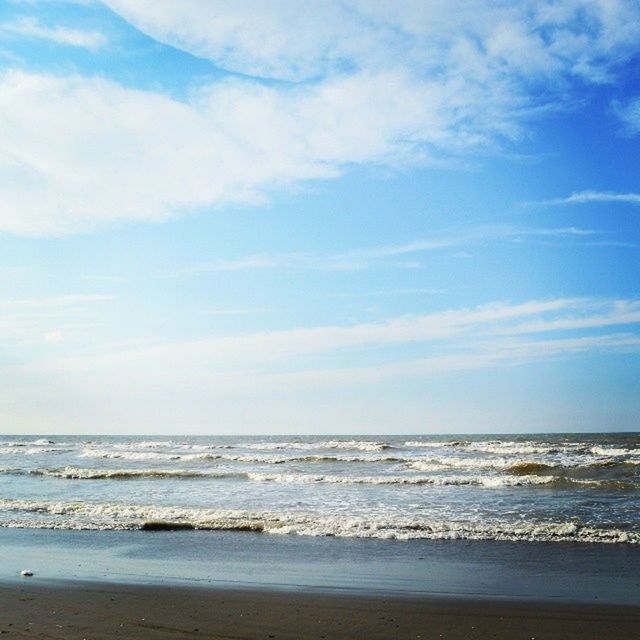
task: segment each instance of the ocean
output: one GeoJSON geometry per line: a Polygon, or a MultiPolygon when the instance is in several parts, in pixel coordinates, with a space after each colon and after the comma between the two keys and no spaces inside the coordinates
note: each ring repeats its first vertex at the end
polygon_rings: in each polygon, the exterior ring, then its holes
{"type": "Polygon", "coordinates": [[[112,531],[194,530],[200,537],[214,531],[257,532],[272,535],[383,539],[392,541],[431,540],[497,540],[518,543],[537,542],[633,545],[640,543],[640,433],[531,435],[319,437],[173,437],[1,436],[0,441],[0,528],[112,531]]]}

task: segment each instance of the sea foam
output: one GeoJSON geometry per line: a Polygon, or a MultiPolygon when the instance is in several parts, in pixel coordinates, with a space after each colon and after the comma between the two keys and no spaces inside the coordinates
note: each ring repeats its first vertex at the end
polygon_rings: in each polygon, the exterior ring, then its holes
{"type": "Polygon", "coordinates": [[[487,521],[440,521],[417,517],[389,516],[354,517],[346,515],[328,516],[310,513],[202,509],[179,507],[102,503],[13,500],[0,500],[0,512],[10,512],[13,517],[4,519],[1,525],[11,527],[111,530],[180,529],[249,531],[276,534],[397,539],[448,539],[607,543],[640,544],[640,533],[611,528],[585,526],[577,522],[527,522],[503,520],[487,521]],[[53,518],[28,519],[22,515],[35,512],[43,516],[57,516],[53,518]]]}

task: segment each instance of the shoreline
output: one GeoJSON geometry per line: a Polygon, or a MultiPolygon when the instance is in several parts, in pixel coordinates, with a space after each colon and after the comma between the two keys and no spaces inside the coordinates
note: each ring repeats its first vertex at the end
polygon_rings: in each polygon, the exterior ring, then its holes
{"type": "Polygon", "coordinates": [[[38,582],[36,577],[18,583],[0,582],[0,632],[10,638],[41,637],[70,640],[124,637],[144,640],[158,638],[225,638],[299,640],[324,639],[331,640],[365,638],[373,640],[424,638],[474,639],[561,638],[568,640],[594,640],[605,637],[609,640],[632,640],[640,626],[640,606],[524,600],[509,598],[424,595],[420,596],[401,595],[329,593],[307,590],[245,589],[188,585],[154,585],[94,582],[71,583],[63,581],[38,582]]]}
{"type": "Polygon", "coordinates": [[[255,533],[179,531],[78,531],[0,528],[0,583],[23,584],[19,573],[26,568],[36,575],[27,582],[36,583],[163,585],[185,587],[334,593],[348,595],[403,597],[484,597],[535,602],[597,603],[640,607],[640,548],[628,545],[587,545],[575,543],[523,543],[455,540],[443,541],[418,540],[404,541],[295,536],[279,536],[255,533]]]}

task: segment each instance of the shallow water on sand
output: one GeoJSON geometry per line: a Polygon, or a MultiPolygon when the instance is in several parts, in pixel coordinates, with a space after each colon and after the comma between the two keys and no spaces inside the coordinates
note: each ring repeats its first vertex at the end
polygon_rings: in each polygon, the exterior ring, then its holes
{"type": "Polygon", "coordinates": [[[640,606],[640,547],[633,545],[588,545],[577,543],[535,543],[445,540],[415,540],[406,545],[392,540],[295,536],[268,536],[232,531],[164,531],[149,533],[138,531],[80,531],[0,528],[0,582],[41,584],[86,581],[204,586],[202,587],[328,591],[406,595],[478,596],[517,599],[581,601],[640,606]],[[35,572],[33,578],[21,578],[20,571],[27,568],[35,572]]]}

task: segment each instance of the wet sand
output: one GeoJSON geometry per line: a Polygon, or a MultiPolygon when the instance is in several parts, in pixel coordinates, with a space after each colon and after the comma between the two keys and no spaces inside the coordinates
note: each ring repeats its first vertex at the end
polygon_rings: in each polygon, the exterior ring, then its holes
{"type": "Polygon", "coordinates": [[[438,596],[404,597],[316,591],[276,590],[247,590],[166,585],[136,585],[51,581],[44,583],[35,578],[0,585],[0,634],[7,638],[89,639],[138,638],[143,639],[174,638],[265,639],[295,640],[318,639],[433,639],[584,640],[638,640],[640,627],[640,607],[564,602],[438,596]]]}

